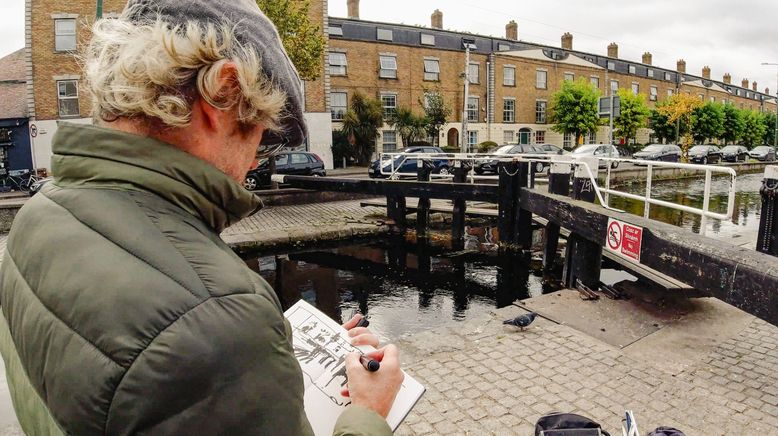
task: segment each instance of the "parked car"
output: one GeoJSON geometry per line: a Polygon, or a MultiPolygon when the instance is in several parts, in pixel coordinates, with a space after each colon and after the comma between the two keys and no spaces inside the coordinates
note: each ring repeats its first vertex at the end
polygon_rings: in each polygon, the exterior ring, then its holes
{"type": "Polygon", "coordinates": [[[669,144],[650,144],[640,151],[633,154],[633,158],[638,160],[655,161],[680,162],[682,151],[677,145],[669,144]]]}
{"type": "MultiPolygon", "coordinates": [[[[392,165],[392,159],[385,155],[383,159],[373,161],[368,169],[368,176],[371,178],[381,178],[388,177],[390,173],[393,169],[400,173],[409,173],[416,174],[418,167],[418,160],[398,156],[394,158],[394,168],[392,165]],[[383,174],[379,168],[380,164],[383,168],[383,174]]],[[[405,153],[419,153],[447,155],[440,147],[424,146],[407,147],[400,152],[405,153]]],[[[448,175],[452,162],[443,156],[436,158],[431,159],[434,166],[433,172],[439,174],[448,175]]]]}
{"type": "Polygon", "coordinates": [[[689,161],[693,163],[708,164],[712,164],[720,162],[722,158],[722,152],[716,145],[696,145],[689,150],[689,161]]]}
{"type": "MultiPolygon", "coordinates": [[[[601,144],[590,144],[579,146],[571,152],[571,157],[574,159],[578,159],[584,157],[609,158],[619,158],[620,154],[617,148],[613,145],[601,144]]],[[[606,163],[609,161],[599,160],[599,168],[607,168],[608,164],[606,163]]],[[[610,165],[614,169],[618,167],[619,163],[618,161],[612,161],[610,165]]]]}
{"type": "Polygon", "coordinates": [[[749,154],[747,147],[736,145],[728,145],[721,149],[722,155],[722,160],[728,162],[736,162],[740,161],[744,162],[748,160],[749,154]]]}
{"type": "MultiPolygon", "coordinates": [[[[505,155],[505,156],[526,154],[537,155],[558,155],[563,154],[561,148],[551,144],[523,144],[519,145],[504,145],[490,153],[494,155],[505,155]]],[[[487,158],[476,161],[474,171],[475,173],[480,175],[486,173],[496,173],[500,158],[495,158],[491,159],[487,158]]],[[[537,161],[533,163],[533,168],[535,172],[541,172],[549,165],[537,161]]]]}
{"type": "MultiPolygon", "coordinates": [[[[297,152],[289,151],[278,153],[270,158],[275,159],[275,174],[294,175],[317,176],[326,176],[326,172],[324,167],[324,163],[318,155],[308,152],[297,152]]],[[[270,177],[271,175],[269,159],[262,159],[256,167],[248,172],[244,181],[244,187],[249,190],[254,190],[263,187],[270,186],[271,182],[270,177]]]]}
{"type": "Polygon", "coordinates": [[[750,157],[760,161],[774,161],[776,157],[776,153],[774,148],[770,146],[757,146],[749,152],[750,157]]]}

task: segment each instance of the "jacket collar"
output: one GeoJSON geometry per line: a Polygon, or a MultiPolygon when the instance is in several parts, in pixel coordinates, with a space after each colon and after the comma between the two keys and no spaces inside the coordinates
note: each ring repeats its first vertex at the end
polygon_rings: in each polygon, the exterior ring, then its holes
{"type": "Polygon", "coordinates": [[[176,205],[202,220],[218,232],[244,218],[258,211],[262,205],[261,200],[212,165],[171,145],[154,139],[90,125],[78,125],[61,122],[53,140],[52,170],[56,184],[63,187],[74,186],[131,189],[151,192],[176,205]]]}

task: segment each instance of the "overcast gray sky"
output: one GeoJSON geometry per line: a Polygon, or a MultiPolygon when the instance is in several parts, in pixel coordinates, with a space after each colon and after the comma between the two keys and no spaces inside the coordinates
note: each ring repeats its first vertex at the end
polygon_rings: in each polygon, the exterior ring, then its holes
{"type": "MultiPolygon", "coordinates": [[[[678,58],[687,60],[687,72],[699,75],[704,64],[711,66],[713,78],[718,78],[730,71],[736,84],[743,78],[758,81],[760,92],[768,85],[775,96],[777,67],[760,66],[762,62],[778,62],[778,1],[774,0],[638,0],[544,0],[540,1],[494,0],[361,0],[360,14],[362,19],[428,26],[431,12],[438,8],[444,13],[444,28],[503,37],[505,24],[512,19],[518,22],[520,39],[559,47],[561,34],[569,30],[574,36],[574,49],[605,54],[607,45],[612,41],[619,44],[621,58],[640,60],[643,51],[652,51],[655,65],[673,69],[678,58]]],[[[0,0],[0,57],[24,47],[24,0],[0,0]]],[[[329,13],[334,16],[346,16],[346,0],[329,0],[329,13]]]]}

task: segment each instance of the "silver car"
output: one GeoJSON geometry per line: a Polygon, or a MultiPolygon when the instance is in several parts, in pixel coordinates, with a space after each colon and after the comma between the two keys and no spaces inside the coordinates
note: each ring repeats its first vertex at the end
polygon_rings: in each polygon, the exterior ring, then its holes
{"type": "MultiPolygon", "coordinates": [[[[619,158],[620,155],[616,147],[612,145],[602,144],[590,144],[588,145],[582,145],[573,150],[570,156],[574,159],[578,159],[582,157],[609,158],[619,158]]],[[[600,160],[599,165],[600,168],[607,168],[607,161],[600,160]]],[[[618,168],[619,162],[617,161],[610,161],[611,168],[618,168]]]]}

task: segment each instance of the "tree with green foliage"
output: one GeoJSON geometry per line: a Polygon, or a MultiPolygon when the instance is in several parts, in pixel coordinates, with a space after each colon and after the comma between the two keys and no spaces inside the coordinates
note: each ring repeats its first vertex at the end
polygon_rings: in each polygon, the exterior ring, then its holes
{"type": "Polygon", "coordinates": [[[650,112],[645,102],[645,96],[642,94],[635,95],[631,90],[623,89],[618,90],[618,96],[620,100],[620,113],[619,117],[615,118],[613,123],[615,130],[614,134],[618,137],[623,139],[624,143],[628,143],[630,139],[636,139],[638,129],[646,126],[646,122],[650,114],[650,112]]]}
{"type": "Polygon", "coordinates": [[[743,115],[742,115],[741,111],[731,104],[726,104],[724,107],[724,122],[723,131],[719,138],[723,140],[725,145],[736,142],[740,138],[743,131],[744,125],[743,115]]]}
{"type": "Polygon", "coordinates": [[[580,144],[584,135],[592,132],[596,132],[600,124],[600,118],[598,112],[598,105],[599,91],[587,80],[582,77],[575,81],[565,81],[560,89],[552,97],[550,112],[550,121],[556,124],[551,129],[561,134],[573,134],[576,139],[575,145],[580,144]]]}
{"type": "Polygon", "coordinates": [[[724,133],[725,116],[724,107],[720,103],[708,102],[703,105],[695,109],[692,114],[692,133],[694,140],[698,143],[706,143],[720,137],[724,133]]]}
{"type": "MultiPolygon", "coordinates": [[[[676,125],[669,122],[668,116],[664,114],[659,110],[655,108],[650,110],[649,120],[650,126],[653,131],[653,135],[658,142],[663,143],[674,140],[676,136],[676,125]]],[[[662,102],[656,105],[658,109],[660,107],[666,103],[662,102]]]]}
{"type": "Polygon", "coordinates": [[[430,137],[434,138],[433,145],[439,145],[440,137],[440,131],[445,124],[452,113],[452,109],[447,106],[440,91],[436,90],[432,91],[424,89],[424,100],[418,100],[424,109],[425,115],[427,119],[427,131],[430,137]]]}
{"type": "Polygon", "coordinates": [[[356,156],[360,164],[370,162],[373,153],[375,149],[375,142],[380,133],[380,129],[384,123],[383,116],[383,108],[380,101],[368,98],[357,92],[352,97],[351,106],[344,116],[343,123],[341,130],[348,138],[350,144],[354,147],[356,156]]]}
{"type": "Polygon", "coordinates": [[[778,146],[778,143],[776,143],[776,122],[778,119],[775,112],[772,113],[766,113],[764,117],[765,125],[766,129],[763,141],[763,144],[771,145],[775,147],[778,146]]]}
{"type": "Polygon", "coordinates": [[[310,0],[256,0],[257,4],[264,13],[276,26],[283,44],[292,62],[303,80],[314,80],[320,77],[323,69],[323,57],[325,42],[320,26],[313,23],[309,18],[310,0]]]}
{"type": "Polygon", "coordinates": [[[398,135],[402,138],[403,146],[406,147],[416,141],[424,138],[427,134],[429,122],[425,116],[421,115],[416,115],[410,108],[400,107],[390,115],[386,121],[391,126],[397,131],[398,135]]]}
{"type": "Polygon", "coordinates": [[[744,127],[741,136],[741,143],[750,149],[757,145],[761,145],[765,135],[766,127],[763,114],[751,110],[743,111],[743,117],[744,127]]]}

